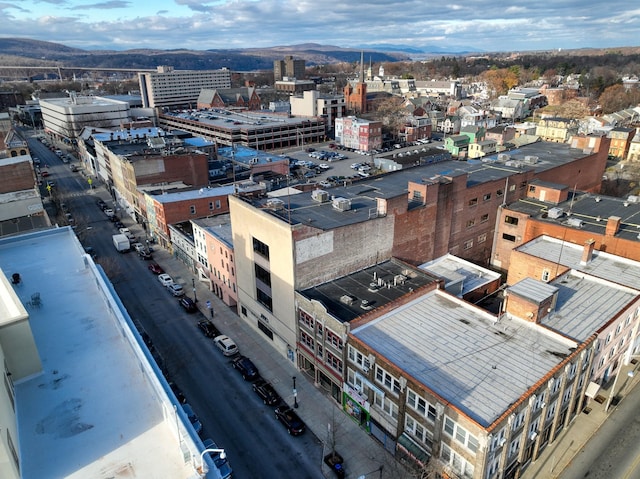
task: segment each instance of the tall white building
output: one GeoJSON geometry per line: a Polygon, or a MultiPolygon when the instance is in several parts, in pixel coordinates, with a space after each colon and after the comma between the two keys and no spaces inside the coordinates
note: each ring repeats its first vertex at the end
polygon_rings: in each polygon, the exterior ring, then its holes
{"type": "Polygon", "coordinates": [[[139,83],[144,108],[187,106],[196,107],[198,97],[202,89],[222,89],[231,88],[231,71],[227,69],[197,71],[193,70],[175,70],[170,66],[157,66],[157,72],[139,72],[139,83]]]}
{"type": "Polygon", "coordinates": [[[84,127],[115,128],[120,128],[122,124],[130,122],[130,107],[128,102],[99,97],[87,96],[77,96],[73,91],[69,97],[45,99],[40,100],[40,105],[44,126],[47,131],[61,138],[77,138],[84,127]]]}

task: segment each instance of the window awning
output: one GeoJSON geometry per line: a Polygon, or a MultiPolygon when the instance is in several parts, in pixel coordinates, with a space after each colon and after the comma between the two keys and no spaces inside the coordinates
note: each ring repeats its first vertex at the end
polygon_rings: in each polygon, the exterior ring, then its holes
{"type": "Polygon", "coordinates": [[[590,398],[592,398],[592,399],[596,397],[599,391],[600,387],[600,385],[594,382],[590,382],[586,390],[586,391],[585,395],[590,398]]]}
{"type": "Polygon", "coordinates": [[[428,452],[424,450],[413,440],[404,432],[398,439],[397,446],[419,463],[424,466],[428,463],[430,456],[428,452]]]}

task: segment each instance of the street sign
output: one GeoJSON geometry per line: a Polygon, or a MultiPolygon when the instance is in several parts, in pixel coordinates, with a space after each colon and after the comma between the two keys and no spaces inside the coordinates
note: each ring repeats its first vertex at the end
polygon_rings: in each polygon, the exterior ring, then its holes
{"type": "Polygon", "coordinates": [[[206,305],[208,309],[211,309],[211,303],[210,301],[206,301],[206,305]]]}

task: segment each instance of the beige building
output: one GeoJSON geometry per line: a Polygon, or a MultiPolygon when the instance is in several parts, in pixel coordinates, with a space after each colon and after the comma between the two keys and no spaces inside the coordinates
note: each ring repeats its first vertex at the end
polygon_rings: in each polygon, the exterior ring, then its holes
{"type": "Polygon", "coordinates": [[[326,118],[326,124],[332,129],[336,118],[340,118],[346,115],[346,105],[344,96],[340,95],[327,95],[315,90],[303,92],[302,96],[298,95],[291,96],[289,100],[291,115],[301,117],[316,117],[321,116],[326,118]]]}
{"type": "Polygon", "coordinates": [[[45,131],[60,138],[67,139],[77,138],[84,127],[113,128],[119,128],[131,121],[129,103],[122,101],[100,97],[78,96],[73,91],[69,97],[40,100],[40,104],[45,131]]]}
{"type": "Polygon", "coordinates": [[[577,120],[562,118],[543,118],[538,122],[535,134],[540,137],[544,141],[555,142],[559,142],[563,143],[568,141],[573,135],[577,134],[578,130],[578,124],[577,120]]]}
{"type": "Polygon", "coordinates": [[[144,108],[154,108],[184,106],[191,108],[196,108],[198,98],[202,89],[226,89],[231,88],[231,71],[225,68],[218,70],[175,70],[170,66],[157,66],[157,72],[149,72],[139,73],[139,83],[144,108]]]}

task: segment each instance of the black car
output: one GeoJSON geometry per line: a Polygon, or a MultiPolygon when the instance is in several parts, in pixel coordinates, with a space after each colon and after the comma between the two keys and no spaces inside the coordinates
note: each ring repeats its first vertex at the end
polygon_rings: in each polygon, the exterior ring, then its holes
{"type": "Polygon", "coordinates": [[[197,307],[193,300],[185,296],[181,298],[180,297],[179,303],[187,312],[191,313],[197,311],[197,307]]]}
{"type": "Polygon", "coordinates": [[[139,250],[138,253],[141,258],[142,259],[147,260],[151,260],[153,259],[151,253],[146,249],[143,248],[139,250]]]}
{"type": "Polygon", "coordinates": [[[275,417],[286,427],[289,434],[292,435],[299,435],[303,433],[306,429],[305,425],[293,409],[286,405],[275,408],[275,417]]]}
{"type": "Polygon", "coordinates": [[[198,322],[198,326],[206,337],[213,338],[220,335],[220,332],[210,320],[206,319],[198,322]]]}
{"type": "Polygon", "coordinates": [[[116,229],[125,228],[125,224],[120,221],[116,221],[115,223],[114,221],[114,225],[116,229]]]}
{"type": "Polygon", "coordinates": [[[263,379],[259,379],[252,384],[253,391],[257,393],[263,401],[265,405],[275,405],[281,403],[281,398],[270,383],[263,379]]]}
{"type": "Polygon", "coordinates": [[[259,372],[257,368],[251,360],[247,357],[240,355],[234,359],[232,363],[233,367],[239,371],[245,381],[252,381],[257,379],[260,377],[259,372]]]}
{"type": "Polygon", "coordinates": [[[97,206],[101,209],[103,210],[107,208],[107,204],[102,200],[100,199],[96,201],[97,206]]]}

